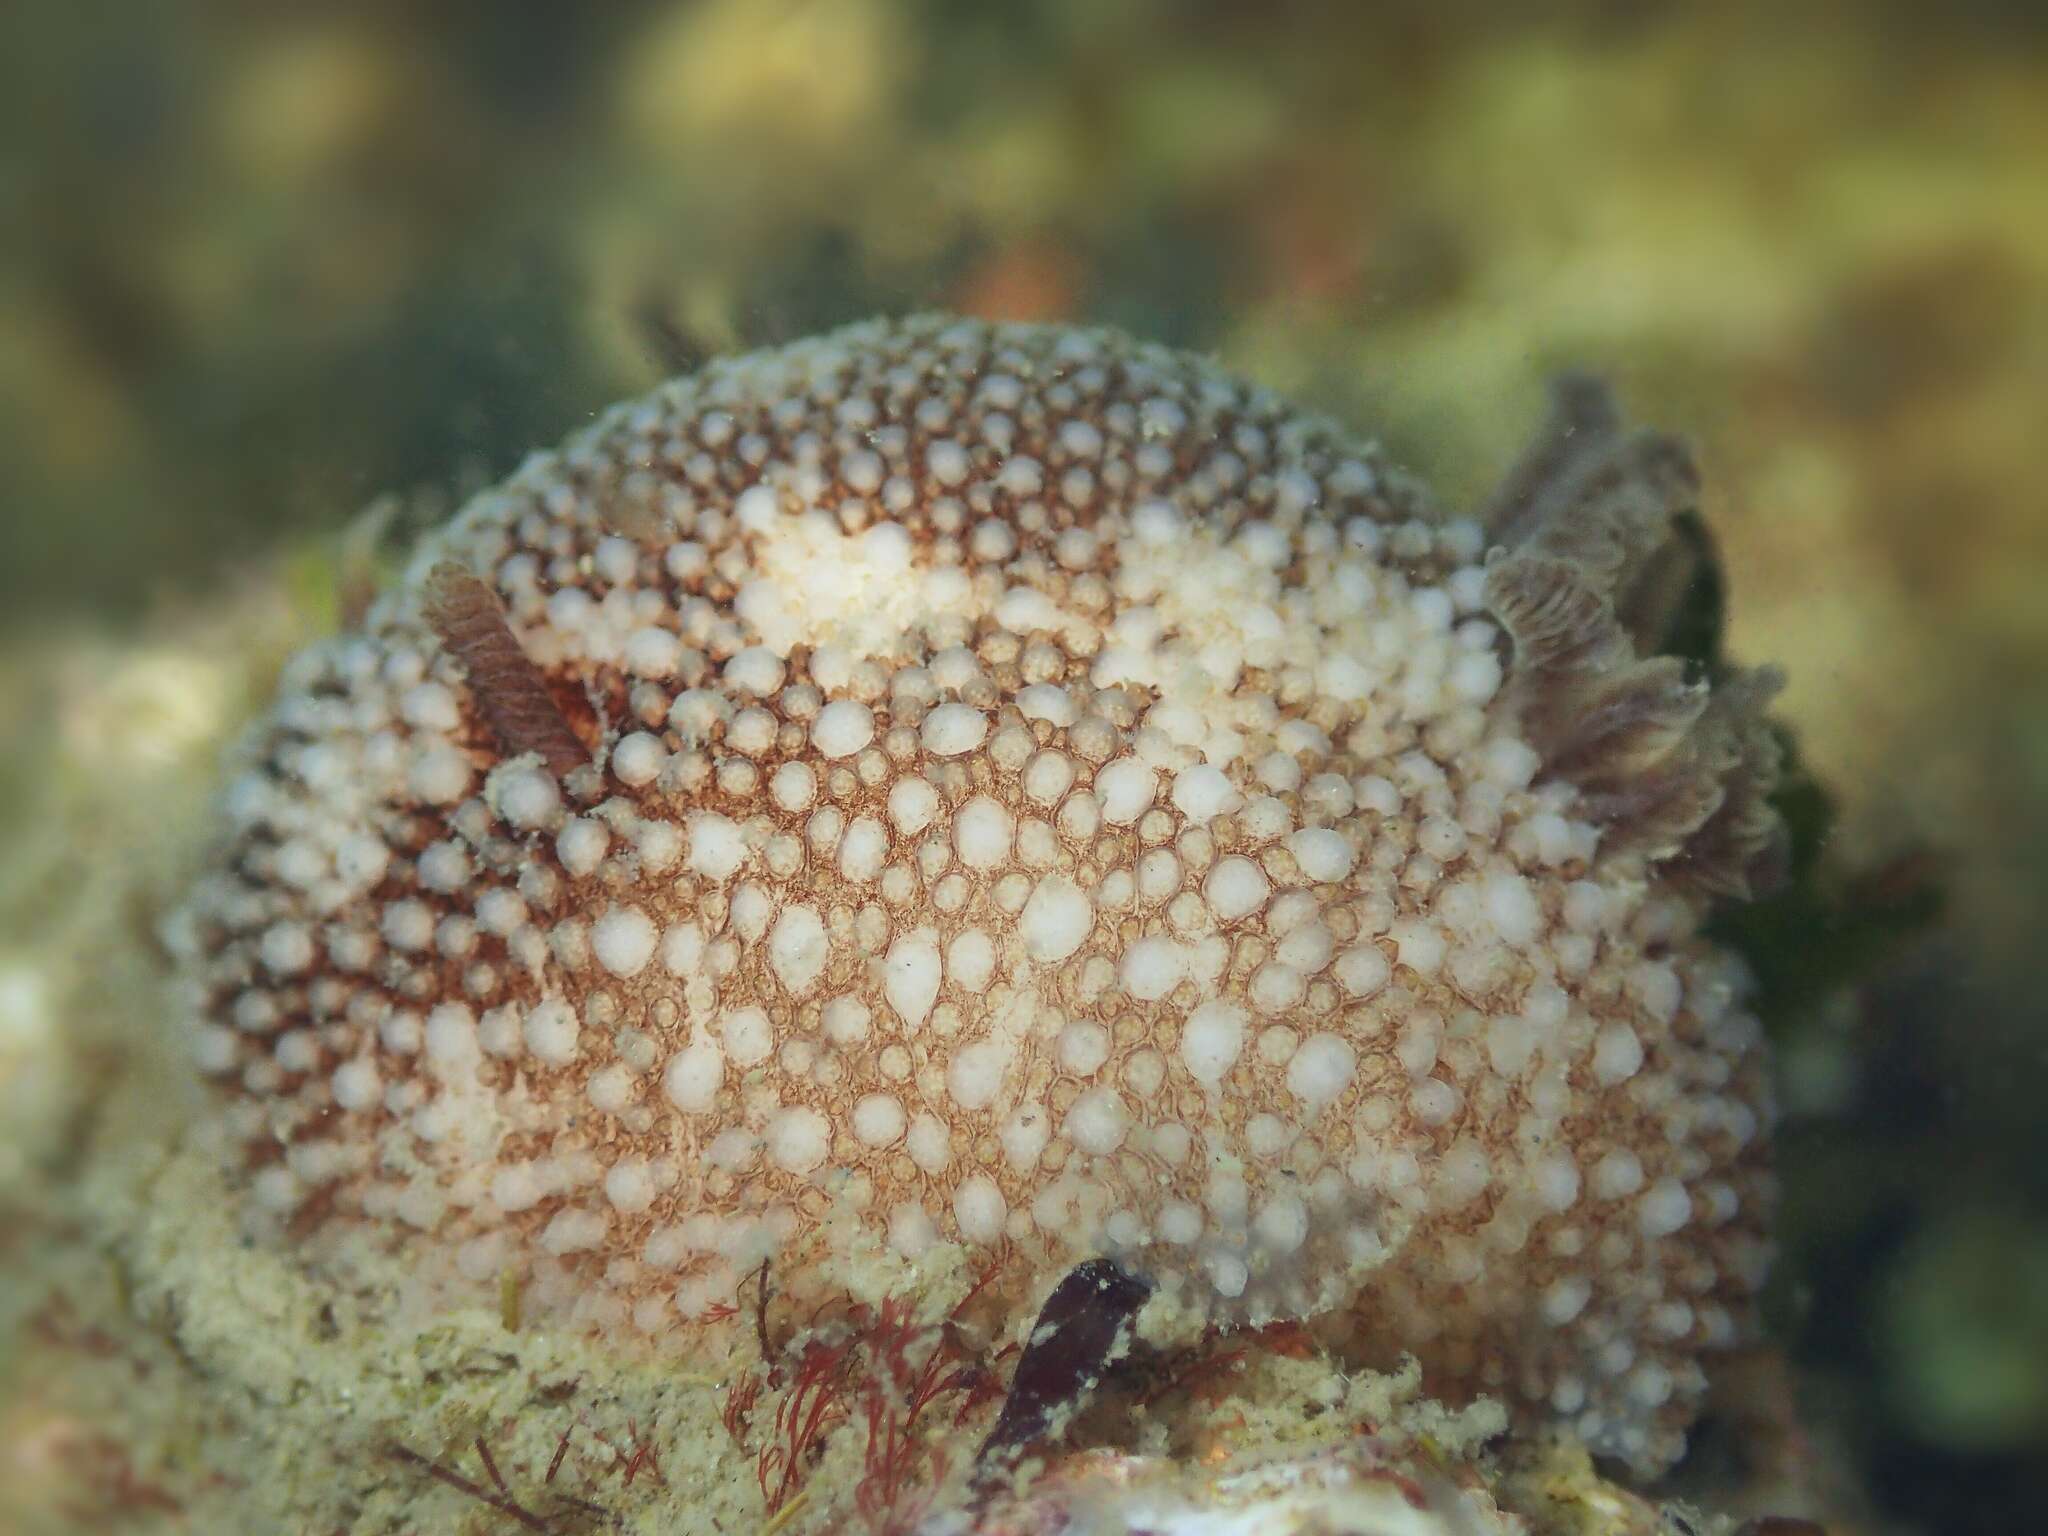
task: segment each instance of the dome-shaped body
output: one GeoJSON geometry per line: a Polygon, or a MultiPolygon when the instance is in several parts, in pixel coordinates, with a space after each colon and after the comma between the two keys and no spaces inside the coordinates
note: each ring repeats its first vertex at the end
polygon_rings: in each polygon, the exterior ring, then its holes
{"type": "Polygon", "coordinates": [[[1739,1335],[1765,1260],[1762,1045],[1734,963],[1697,934],[1707,895],[1738,893],[1776,850],[1755,677],[1696,683],[1654,649],[1673,597],[1691,472],[1666,440],[1619,434],[1596,390],[1567,388],[1553,429],[1481,518],[1442,519],[1368,447],[1197,360],[1105,332],[923,320],[870,324],[715,366],[625,407],[466,506],[351,632],[302,654],[227,796],[229,838],[174,927],[198,996],[197,1059],[221,1081],[257,1217],[335,1274],[367,1233],[401,1242],[419,1275],[482,1294],[516,1274],[530,1302],[580,1326],[660,1337],[729,1330],[741,1280],[765,1260],[782,1289],[821,1292],[865,1238],[912,1253],[941,1240],[1002,1256],[998,1287],[1021,1319],[1074,1263],[1108,1255],[1226,1323],[1348,1311],[1362,1349],[1414,1349],[1432,1372],[1574,1420],[1592,1443],[1651,1466],[1674,1454],[1703,1383],[1697,1357],[1739,1335]]]}

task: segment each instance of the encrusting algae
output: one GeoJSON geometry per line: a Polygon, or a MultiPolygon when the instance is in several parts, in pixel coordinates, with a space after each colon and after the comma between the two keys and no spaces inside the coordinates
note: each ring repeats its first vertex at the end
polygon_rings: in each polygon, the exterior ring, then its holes
{"type": "MultiPolygon", "coordinates": [[[[1326,1373],[1413,1358],[1417,1390],[1498,1400],[1530,1434],[1560,1429],[1648,1474],[1678,1457],[1713,1354],[1746,1340],[1767,1258],[1766,1066],[1740,963],[1700,933],[1709,905],[1769,883],[1782,861],[1764,673],[1700,677],[1664,649],[1697,563],[1692,466],[1670,438],[1622,429],[1603,390],[1570,380],[1546,432],[1481,515],[1447,518],[1368,446],[1199,360],[1101,330],[881,321],[719,364],[621,408],[464,507],[350,631],[300,654],[225,793],[226,837],[168,929],[220,1115],[195,1144],[241,1192],[241,1224],[294,1288],[401,1317],[500,1315],[627,1373],[704,1372],[765,1394],[723,1430],[757,1437],[823,1340],[846,1399],[786,1446],[778,1501],[755,1446],[760,1492],[798,1526],[827,1514],[856,1372],[877,1372],[876,1329],[916,1322],[915,1369],[945,1350],[955,1396],[934,1413],[984,1435],[1041,1305],[1077,1266],[1102,1260],[1152,1296],[1134,1332],[1166,1357],[1225,1327],[1253,1340],[1308,1322],[1326,1373]]],[[[1323,1448],[1287,1474],[1352,1486],[1367,1463],[1418,1476],[1412,1439],[1401,1454],[1323,1448]]],[[[919,1466],[967,1498],[972,1444],[919,1466]]]]}

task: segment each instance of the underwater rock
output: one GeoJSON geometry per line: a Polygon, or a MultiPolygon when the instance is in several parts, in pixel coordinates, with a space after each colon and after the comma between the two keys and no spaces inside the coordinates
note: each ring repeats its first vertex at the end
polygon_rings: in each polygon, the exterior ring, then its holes
{"type": "Polygon", "coordinates": [[[239,755],[219,851],[167,931],[188,982],[193,1060],[220,1086],[216,1146],[245,1192],[248,1229],[342,1294],[394,1251],[419,1302],[514,1297],[524,1314],[625,1347],[719,1359],[752,1324],[740,1290],[759,1271],[792,1306],[824,1307],[877,1245],[907,1261],[954,1243],[993,1271],[987,1298],[1013,1341],[1075,1265],[1107,1258],[1182,1308],[1191,1329],[1308,1318],[1358,1360],[1418,1356],[1435,1391],[1493,1394],[1648,1472],[1676,1457],[1705,1385],[1703,1359],[1745,1337],[1768,1256],[1764,1051],[1740,964],[1701,934],[1709,903],[1767,883],[1780,859],[1764,674],[1700,677],[1658,649],[1685,584],[1691,463],[1669,438],[1621,431],[1605,393],[1581,382],[1483,518],[1445,517],[1369,445],[1202,361],[1106,331],[920,319],[867,324],[712,366],[616,410],[463,507],[349,631],[306,649],[239,755]]]}
{"type": "Polygon", "coordinates": [[[1260,1457],[1219,1472],[1163,1458],[1106,1454],[1072,1459],[1018,1497],[971,1513],[935,1517],[920,1527],[917,1536],[1092,1536],[1139,1531],[1152,1536],[1402,1536],[1525,1536],[1529,1528],[1519,1516],[1502,1510],[1474,1475],[1406,1445],[1388,1445],[1364,1435],[1311,1453],[1260,1457]]]}

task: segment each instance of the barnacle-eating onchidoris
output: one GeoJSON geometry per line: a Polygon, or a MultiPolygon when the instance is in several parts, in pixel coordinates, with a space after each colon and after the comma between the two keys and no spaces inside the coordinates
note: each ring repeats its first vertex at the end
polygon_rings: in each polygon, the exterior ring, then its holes
{"type": "Polygon", "coordinates": [[[1360,1341],[1415,1350],[1438,1379],[1503,1391],[1646,1468],[1674,1456],[1704,1383],[1698,1357],[1739,1337],[1765,1262],[1762,1045],[1737,964],[1698,933],[1709,898],[1742,895],[1778,858],[1760,674],[1696,681],[1657,648],[1689,569],[1692,469],[1669,439],[1622,432],[1597,387],[1567,384],[1551,427],[1481,516],[1443,519],[1369,447],[1196,359],[1103,331],[921,320],[870,324],[719,364],[624,407],[467,505],[352,631],[303,652],[226,796],[228,840],[173,927],[196,991],[198,1064],[222,1081],[256,1216],[335,1273],[366,1229],[403,1241],[413,1272],[477,1292],[517,1273],[531,1307],[617,1334],[724,1329],[741,1279],[762,1262],[798,1295],[869,1235],[912,1254],[940,1239],[995,1251],[1018,1318],[1076,1261],[1108,1254],[1226,1322],[1351,1309],[1360,1341]]]}

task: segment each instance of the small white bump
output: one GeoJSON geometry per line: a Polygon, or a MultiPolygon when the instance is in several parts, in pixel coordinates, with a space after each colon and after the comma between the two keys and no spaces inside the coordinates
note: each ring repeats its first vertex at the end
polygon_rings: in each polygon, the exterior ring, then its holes
{"type": "Polygon", "coordinates": [[[1241,1009],[1223,1001],[1210,1001],[1196,1008],[1184,1024],[1179,1052],[1189,1073],[1205,1086],[1215,1087],[1233,1066],[1243,1048],[1247,1016],[1241,1009]]]}
{"type": "Polygon", "coordinates": [[[947,703],[938,706],[927,714],[921,727],[920,738],[925,751],[935,756],[945,758],[956,757],[972,751],[981,745],[988,733],[988,721],[981,711],[965,704],[947,703]]]}
{"type": "Polygon", "coordinates": [[[344,1110],[357,1111],[367,1109],[377,1102],[382,1092],[382,1082],[375,1062],[367,1058],[359,1058],[342,1064],[332,1076],[331,1087],[336,1104],[344,1110]]]}
{"type": "Polygon", "coordinates": [[[1676,1383],[1672,1373],[1668,1368],[1654,1361],[1643,1361],[1629,1373],[1627,1388],[1631,1400],[1643,1408],[1653,1410],[1660,1407],[1670,1399],[1675,1389],[1676,1383]]]}
{"type": "Polygon", "coordinates": [[[872,881],[879,875],[888,853],[888,837],[883,825],[873,817],[860,816],[849,825],[840,843],[839,872],[844,879],[858,883],[872,881]]]}
{"type": "Polygon", "coordinates": [[[823,921],[815,909],[800,904],[784,909],[768,936],[768,953],[770,966],[785,989],[794,996],[799,996],[810,989],[823,973],[830,956],[830,944],[823,921]]]}
{"type": "Polygon", "coordinates": [[[647,732],[634,732],[625,736],[614,746],[611,756],[611,771],[623,783],[632,787],[642,787],[653,782],[660,774],[667,759],[667,751],[658,738],[647,732]]]}
{"type": "Polygon", "coordinates": [[[1629,989],[1643,1004],[1652,1017],[1660,1024],[1669,1023],[1677,1012],[1681,999],[1681,984],[1675,971],[1669,965],[1647,960],[1633,968],[1628,977],[1629,989]]]}
{"type": "Polygon", "coordinates": [[[1138,543],[1157,549],[1173,545],[1184,536],[1185,521],[1173,504],[1155,496],[1142,502],[1132,509],[1131,520],[1132,529],[1138,543]]]}
{"type": "Polygon", "coordinates": [[[1634,1154],[1624,1149],[1618,1149],[1603,1156],[1591,1171],[1590,1188],[1596,1198],[1604,1200],[1618,1199],[1633,1193],[1643,1185],[1643,1174],[1640,1162],[1634,1154]]]}
{"type": "Polygon", "coordinates": [[[1205,899],[1218,918],[1227,921],[1242,919],[1260,910],[1270,894],[1270,885],[1263,871],[1252,860],[1233,855],[1219,861],[1206,880],[1203,891],[1205,899]]]}
{"type": "Polygon", "coordinates": [[[705,949],[705,938],[701,926],[694,921],[670,926],[664,933],[661,948],[662,967],[673,977],[686,977],[697,973],[703,964],[705,949]]]}
{"type": "Polygon", "coordinates": [[[442,732],[453,731],[460,722],[460,715],[454,695],[446,687],[434,682],[424,682],[406,690],[399,698],[398,713],[406,723],[425,730],[442,732]]]}
{"type": "Polygon", "coordinates": [[[1489,1061],[1495,1072],[1505,1080],[1514,1080],[1521,1076],[1530,1062],[1537,1044],[1536,1032],[1527,1019],[1519,1015],[1499,1015],[1487,1021],[1485,1040],[1489,1061]]]}
{"type": "Polygon", "coordinates": [[[418,1052],[421,1048],[423,1031],[421,1016],[412,1010],[398,1010],[387,1016],[378,1026],[379,1041],[385,1049],[399,1055],[410,1055],[418,1052]]]}
{"type": "Polygon", "coordinates": [[[680,664],[683,648],[680,639],[668,629],[650,626],[636,630],[626,639],[622,659],[626,670],[638,677],[658,679],[670,677],[680,664]]]}
{"type": "Polygon", "coordinates": [[[736,652],[727,662],[722,673],[722,681],[734,692],[760,698],[770,696],[782,687],[786,674],[785,663],[776,653],[764,646],[751,646],[736,652]]]}
{"type": "Polygon", "coordinates": [[[295,975],[307,969],[313,962],[315,949],[312,935],[303,924],[283,922],[273,925],[265,931],[259,948],[263,966],[274,975],[281,977],[295,975]]]}
{"type": "Polygon", "coordinates": [[[823,1164],[830,1146],[830,1126],[822,1113],[807,1106],[790,1106],[777,1111],[768,1122],[766,1138],[769,1159],[785,1171],[794,1174],[808,1174],[823,1164]]]}
{"type": "Polygon", "coordinates": [[[586,1084],[586,1096],[593,1107],[602,1113],[615,1114],[622,1112],[632,1103],[634,1082],[632,1073],[620,1063],[614,1062],[594,1073],[586,1084]]]}
{"type": "Polygon", "coordinates": [[[954,1195],[954,1217],[962,1238],[969,1242],[992,1244],[1002,1238],[1007,1211],[1007,1202],[995,1182],[985,1175],[976,1174],[963,1181],[954,1195]]]}
{"type": "Polygon", "coordinates": [[[471,765],[463,754],[452,746],[438,745],[421,752],[413,761],[408,777],[408,786],[418,798],[428,804],[444,806],[456,803],[468,792],[472,777],[471,765]]]}
{"type": "Polygon", "coordinates": [[[714,812],[696,812],[689,817],[689,866],[693,872],[715,881],[727,880],[736,872],[747,857],[747,849],[741,828],[730,819],[714,812]]]}
{"type": "Polygon", "coordinates": [[[423,1030],[423,1048],[426,1058],[444,1069],[453,1070],[475,1065],[481,1052],[477,1040],[475,1016],[465,1004],[450,1002],[438,1005],[428,1014],[423,1030]]]}
{"type": "Polygon", "coordinates": [[[774,526],[781,514],[779,499],[774,488],[764,483],[757,483],[742,491],[733,501],[732,510],[734,518],[745,529],[756,534],[765,532],[774,526]]]}
{"type": "Polygon", "coordinates": [[[1152,768],[1135,758],[1125,757],[1107,764],[1095,775],[1094,786],[1104,820],[1113,825],[1128,825],[1136,822],[1153,803],[1157,793],[1157,777],[1152,768]]]}
{"type": "Polygon", "coordinates": [[[1412,1112],[1424,1125],[1435,1126],[1446,1124],[1456,1112],[1462,1099],[1458,1090],[1449,1083],[1427,1077],[1411,1090],[1409,1097],[1412,1112]]]}
{"type": "Polygon", "coordinates": [[[914,1163],[927,1174],[941,1174],[951,1161],[951,1137],[945,1122],[929,1112],[920,1112],[912,1121],[906,1136],[906,1150],[914,1163]]]}
{"type": "Polygon", "coordinates": [[[1140,859],[1136,869],[1136,883],[1140,896],[1150,902],[1163,902],[1179,890],[1182,884],[1183,872],[1179,859],[1171,849],[1161,848],[1149,851],[1140,859]]]}
{"type": "Polygon", "coordinates": [[[547,1253],[558,1256],[593,1249],[600,1245],[609,1229],[609,1219],[601,1213],[573,1208],[558,1212],[541,1234],[540,1245],[547,1253]]]}
{"type": "Polygon", "coordinates": [[[1223,770],[1201,762],[1184,769],[1175,777],[1171,797],[1174,805],[1189,821],[1200,824],[1237,809],[1242,803],[1242,797],[1223,770]]]}
{"type": "Polygon", "coordinates": [[[636,906],[614,906],[591,928],[592,951],[606,970],[619,977],[627,978],[640,974],[654,954],[658,932],[652,920],[636,906]]]}
{"type": "Polygon", "coordinates": [[[383,910],[380,925],[381,936],[394,948],[409,953],[416,953],[427,949],[432,940],[435,923],[431,910],[423,902],[407,899],[390,903],[383,910]]]}
{"type": "Polygon", "coordinates": [[[574,1011],[561,1001],[550,999],[537,1005],[528,1012],[522,1024],[522,1034],[530,1053],[543,1062],[557,1066],[576,1060],[580,1027],[574,1011]]]}
{"type": "Polygon", "coordinates": [[[1400,963],[1425,976],[1433,976],[1442,963],[1446,947],[1445,937],[1441,929],[1423,919],[1405,919],[1392,924],[1388,935],[1394,940],[1400,963]]]}
{"type": "Polygon", "coordinates": [[[1088,1089],[1076,1099],[1069,1110],[1062,1128],[1065,1135],[1082,1152],[1098,1156],[1106,1156],[1116,1151],[1122,1143],[1130,1125],[1130,1118],[1119,1093],[1106,1087],[1088,1089]]]}
{"type": "Polygon", "coordinates": [[[987,934],[978,929],[967,929],[957,934],[948,944],[946,954],[946,978],[966,992],[977,995],[984,991],[992,979],[996,957],[994,944],[987,934]]]}
{"type": "Polygon", "coordinates": [[[1240,823],[1247,835],[1256,842],[1263,843],[1274,841],[1288,834],[1293,826],[1293,813],[1285,802],[1274,796],[1266,795],[1251,800],[1240,814],[1240,823]]]}
{"type": "Polygon", "coordinates": [[[929,1016],[938,994],[942,970],[940,952],[935,938],[929,930],[919,930],[896,938],[883,961],[885,995],[892,1009],[910,1030],[920,1029],[929,1016]]]}
{"type": "Polygon", "coordinates": [[[609,1168],[604,1181],[605,1195],[613,1208],[623,1214],[634,1214],[646,1210],[653,1202],[659,1188],[648,1163],[639,1159],[623,1159],[609,1168]]]}
{"type": "MultiPolygon", "coordinates": [[[[1328,929],[1320,923],[1312,921],[1284,930],[1284,935],[1274,951],[1277,960],[1296,969],[1306,976],[1314,976],[1330,963],[1335,942],[1328,929]]],[[[1273,924],[1278,932],[1280,907],[1289,900],[1284,896],[1275,905],[1273,924]]]]}
{"type": "Polygon", "coordinates": [[[740,711],[729,721],[725,740],[728,748],[748,758],[757,759],[765,755],[775,743],[778,723],[765,707],[753,706],[740,711]]]}
{"type": "Polygon", "coordinates": [[[722,694],[710,689],[689,689],[677,695],[668,712],[668,722],[686,746],[701,746],[709,739],[716,725],[731,718],[734,712],[731,702],[722,694]]]}
{"type": "Polygon", "coordinates": [[[1086,940],[1094,924],[1094,908],[1089,896],[1065,875],[1050,875],[1040,881],[1020,913],[1019,926],[1027,953],[1040,962],[1058,962],[1073,954],[1086,940]]]}
{"type": "Polygon", "coordinates": [[[284,1212],[293,1209],[304,1195],[298,1180],[289,1167],[273,1166],[259,1171],[251,1185],[250,1193],[258,1208],[274,1212],[284,1212]]]}
{"type": "Polygon", "coordinates": [[[508,937],[526,923],[529,913],[525,902],[512,890],[496,888],[485,892],[476,899],[475,910],[477,920],[484,931],[502,937],[508,937]]]}
{"type": "Polygon", "coordinates": [[[1108,1061],[1112,1043],[1109,1031],[1102,1024],[1089,1020],[1072,1020],[1060,1030],[1057,1045],[1058,1062],[1063,1069],[1078,1076],[1091,1077],[1108,1061]]]}
{"type": "Polygon", "coordinates": [[[1306,1238],[1309,1226],[1307,1209],[1299,1199],[1289,1195],[1278,1195],[1271,1198],[1259,1212],[1253,1224],[1253,1231],[1260,1245],[1268,1255],[1282,1256],[1294,1253],[1306,1238]]]}
{"type": "Polygon", "coordinates": [[[1172,1200],[1162,1207],[1157,1222],[1159,1236],[1163,1241],[1181,1246],[1188,1246],[1199,1240],[1203,1229],[1204,1216],[1200,1208],[1186,1201],[1172,1200]]]}
{"type": "Polygon", "coordinates": [[[1248,989],[1248,998],[1260,1013],[1270,1016],[1291,1011],[1301,1000],[1305,991],[1305,978],[1291,966],[1276,961],[1259,967],[1252,977],[1248,989]]]}
{"type": "Polygon", "coordinates": [[[563,867],[572,877],[587,878],[599,868],[609,848],[610,836],[605,824],[592,817],[583,816],[568,818],[556,836],[556,855],[563,867]]]}
{"type": "Polygon", "coordinates": [[[391,851],[382,839],[358,832],[345,837],[336,849],[334,857],[336,873],[352,892],[364,892],[375,886],[383,877],[389,866],[391,851]]]}
{"type": "Polygon", "coordinates": [[[1017,693],[1013,702],[1026,720],[1043,720],[1063,729],[1073,724],[1079,713],[1067,689],[1049,683],[1039,683],[1026,686],[1017,693]]]}
{"type": "Polygon", "coordinates": [[[1646,1237],[1656,1238],[1666,1236],[1681,1229],[1690,1221],[1692,1213],[1691,1197],[1678,1179],[1667,1176],[1656,1180],[1643,1194],[1638,1204],[1638,1226],[1646,1237]]]}
{"type": "Polygon", "coordinates": [[[961,444],[949,439],[936,439],[927,447],[925,464],[933,479],[947,488],[959,487],[966,479],[970,468],[968,453],[961,444]]]}
{"type": "Polygon", "coordinates": [[[492,789],[498,811],[510,825],[522,829],[544,828],[559,812],[561,805],[560,791],[552,775],[540,769],[515,767],[493,774],[492,789]]]}
{"type": "Polygon", "coordinates": [[[931,784],[921,777],[907,776],[897,780],[891,789],[888,801],[888,813],[901,834],[912,835],[921,831],[931,823],[938,810],[938,796],[931,784]]]}
{"type": "Polygon", "coordinates": [[[1218,1294],[1226,1298],[1235,1298],[1243,1294],[1249,1280],[1248,1266],[1242,1256],[1229,1252],[1216,1252],[1208,1256],[1206,1264],[1212,1283],[1218,1294]]]}
{"type": "Polygon", "coordinates": [[[1634,1030],[1625,1022],[1611,1021],[1601,1027],[1596,1036],[1592,1058],[1592,1070],[1597,1081],[1604,1086],[1614,1086],[1634,1076],[1641,1067],[1644,1058],[1641,1044],[1634,1030]]]}
{"type": "Polygon", "coordinates": [[[870,1011],[857,995],[846,994],[830,1000],[824,1007],[821,1020],[827,1039],[841,1048],[857,1045],[868,1037],[871,1019],[870,1011]]]}
{"type": "Polygon", "coordinates": [[[1510,945],[1524,946],[1533,942],[1542,930],[1543,920],[1534,892],[1526,878],[1515,873],[1498,873],[1486,878],[1483,887],[1483,898],[1486,914],[1501,939],[1510,945]]]}
{"type": "Polygon", "coordinates": [[[1307,1104],[1313,1113],[1340,1096],[1349,1088],[1355,1074],[1357,1058],[1355,1049],[1345,1038],[1325,1032],[1311,1035],[1296,1051],[1288,1063],[1286,1079],[1289,1090],[1307,1104]]]}
{"type": "Polygon", "coordinates": [[[998,1040],[982,1039],[955,1050],[947,1069],[947,1086],[949,1097],[963,1109],[976,1110],[984,1108],[992,1102],[1000,1088],[1011,1053],[1008,1047],[998,1040]]]}
{"type": "Polygon", "coordinates": [[[1573,1321],[1579,1316],[1590,1299],[1592,1290],[1590,1282],[1582,1276],[1566,1276],[1551,1283],[1542,1294],[1540,1305],[1544,1321],[1554,1327],[1560,1327],[1573,1321]]]}
{"type": "Polygon", "coordinates": [[[998,1134],[1006,1161],[1017,1170],[1028,1170],[1035,1166],[1050,1139],[1049,1114],[1042,1106],[1026,1106],[1015,1111],[1005,1120],[998,1134]]]}
{"type": "Polygon", "coordinates": [[[1019,782],[1027,797],[1040,804],[1049,806],[1057,803],[1071,786],[1075,776],[1073,761],[1061,752],[1049,750],[1036,753],[1025,766],[1019,782]]]}
{"type": "Polygon", "coordinates": [[[1450,690],[1455,697],[1468,704],[1485,704],[1499,688],[1503,678],[1501,663],[1491,651],[1474,651],[1462,654],[1452,664],[1448,678],[1450,690]]]}
{"type": "Polygon", "coordinates": [[[1492,1179],[1491,1165],[1484,1150],[1472,1139],[1457,1141],[1440,1156],[1435,1170],[1434,1193],[1440,1207],[1447,1210],[1460,1208],[1485,1191],[1492,1179]]]}
{"type": "Polygon", "coordinates": [[[990,795],[978,795],[966,803],[955,816],[953,827],[955,849],[964,865],[972,869],[990,869],[1009,861],[1014,824],[1010,811],[990,795]]]}
{"type": "Polygon", "coordinates": [[[687,1046],[670,1059],[663,1073],[663,1091],[671,1104],[687,1112],[702,1112],[711,1108],[723,1079],[723,1056],[716,1044],[700,1041],[687,1046]]]}
{"type": "Polygon", "coordinates": [[[774,1048],[774,1031],[766,1010],[756,1006],[749,1006],[729,1011],[720,1019],[719,1030],[725,1054],[739,1067],[750,1067],[767,1060],[774,1048]]]}
{"type": "Polygon", "coordinates": [[[498,1167],[492,1177],[490,1191],[493,1202],[506,1212],[516,1212],[531,1208],[546,1196],[547,1188],[537,1169],[531,1163],[518,1162],[498,1167]]]}
{"type": "Polygon", "coordinates": [[[1304,828],[1293,833],[1288,840],[1288,845],[1304,875],[1313,882],[1322,883],[1341,881],[1348,877],[1355,865],[1355,852],[1349,841],[1342,833],[1330,828],[1304,828]]]}
{"type": "Polygon", "coordinates": [[[1125,952],[1119,971],[1121,985],[1130,996],[1139,1001],[1154,1001],[1165,997],[1186,975],[1186,959],[1181,947],[1170,939],[1160,936],[1148,936],[1135,941],[1125,952]]]}
{"type": "Polygon", "coordinates": [[[872,711],[860,701],[842,699],[826,703],[812,723],[811,736],[814,748],[826,759],[839,760],[859,752],[872,743],[875,728],[872,711]]]}
{"type": "Polygon", "coordinates": [[[1372,996],[1386,986],[1391,977],[1391,966],[1383,952],[1376,945],[1364,944],[1347,950],[1336,959],[1335,971],[1338,981],[1354,997],[1372,996]]]}
{"type": "Polygon", "coordinates": [[[875,1093],[865,1095],[855,1103],[852,1116],[852,1128],[857,1139],[867,1146],[878,1148],[890,1146],[903,1136],[907,1123],[907,1117],[900,1101],[892,1095],[875,1093]]]}
{"type": "Polygon", "coordinates": [[[454,841],[445,841],[431,846],[422,853],[418,861],[418,872],[422,885],[437,892],[452,893],[463,888],[471,878],[472,868],[468,853],[454,841]]]}
{"type": "Polygon", "coordinates": [[[808,764],[798,761],[789,761],[780,766],[770,780],[770,792],[777,805],[785,811],[794,814],[807,810],[814,801],[816,792],[816,773],[808,764]]]}

